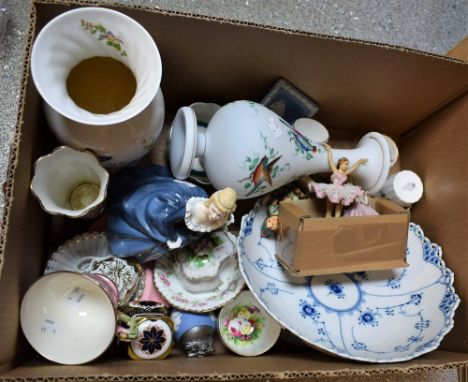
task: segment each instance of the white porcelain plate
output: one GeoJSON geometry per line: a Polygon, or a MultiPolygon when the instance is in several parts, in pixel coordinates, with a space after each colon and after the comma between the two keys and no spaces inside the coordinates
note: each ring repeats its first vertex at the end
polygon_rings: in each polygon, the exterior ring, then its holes
{"type": "Polygon", "coordinates": [[[240,272],[238,262],[236,256],[230,256],[224,261],[219,273],[220,285],[213,290],[206,292],[191,292],[185,289],[181,283],[179,278],[174,271],[174,261],[170,254],[157,260],[155,264],[154,273],[154,282],[156,287],[159,292],[172,306],[181,310],[193,312],[208,312],[220,308],[236,297],[241,291],[245,285],[245,281],[240,272]]]}
{"type": "Polygon", "coordinates": [[[441,248],[424,237],[423,231],[416,224],[410,223],[406,256],[409,267],[383,271],[304,277],[291,277],[275,260],[276,240],[261,238],[260,233],[261,226],[267,214],[266,208],[257,203],[256,208],[243,218],[238,245],[241,270],[250,289],[265,308],[280,324],[314,347],[345,358],[370,362],[395,362],[409,360],[437,348],[443,338],[453,326],[453,315],[460,301],[453,288],[453,273],[446,268],[441,256],[441,248]]]}
{"type": "Polygon", "coordinates": [[[119,294],[119,306],[127,305],[131,300],[138,300],[143,293],[144,285],[144,275],[142,266],[134,260],[130,260],[113,256],[110,250],[107,238],[104,233],[93,232],[76,236],[61,246],[52,254],[47,263],[44,273],[47,274],[59,271],[68,271],[82,273],[92,273],[101,274],[112,280],[117,287],[119,294]]]}

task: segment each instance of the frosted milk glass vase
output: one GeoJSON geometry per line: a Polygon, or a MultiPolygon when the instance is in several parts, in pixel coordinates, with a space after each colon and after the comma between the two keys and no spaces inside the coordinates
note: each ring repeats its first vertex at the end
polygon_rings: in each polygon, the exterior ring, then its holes
{"type": "MultiPolygon", "coordinates": [[[[170,154],[171,169],[175,178],[184,179],[188,176],[196,157],[202,163],[209,181],[217,190],[231,186],[237,193],[238,199],[244,199],[260,196],[295,180],[301,176],[315,173],[330,172],[327,157],[327,152],[321,143],[314,142],[268,108],[251,101],[237,101],[225,105],[216,112],[205,129],[199,129],[194,111],[189,106],[179,109],[173,122],[171,135],[170,154]]],[[[347,157],[351,166],[363,157],[369,161],[352,173],[354,181],[371,194],[378,192],[386,180],[395,155],[391,139],[374,131],[363,136],[354,150],[333,149],[333,158],[347,157]]]]}

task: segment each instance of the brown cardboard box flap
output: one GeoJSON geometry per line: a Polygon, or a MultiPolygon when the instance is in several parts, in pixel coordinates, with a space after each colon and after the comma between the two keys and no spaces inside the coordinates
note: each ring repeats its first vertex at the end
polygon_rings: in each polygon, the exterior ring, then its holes
{"type": "Polygon", "coordinates": [[[386,199],[380,198],[371,198],[370,203],[381,214],[374,216],[342,217],[324,218],[323,208],[324,201],[315,199],[281,202],[279,215],[280,219],[281,234],[278,238],[278,250],[277,257],[290,272],[296,275],[313,275],[398,268],[406,266],[405,260],[409,218],[408,211],[386,199]]]}

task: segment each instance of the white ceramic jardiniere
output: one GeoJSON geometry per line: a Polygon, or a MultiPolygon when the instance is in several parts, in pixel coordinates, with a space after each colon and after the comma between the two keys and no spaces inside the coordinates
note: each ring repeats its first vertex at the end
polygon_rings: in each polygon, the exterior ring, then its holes
{"type": "Polygon", "coordinates": [[[102,354],[112,342],[116,331],[116,305],[118,297],[117,289],[110,280],[100,275],[85,275],[69,272],[57,272],[42,277],[31,286],[23,298],[20,315],[21,326],[26,338],[35,350],[47,359],[61,364],[74,365],[90,362],[102,354]]]}
{"type": "Polygon", "coordinates": [[[52,215],[62,215],[72,218],[93,218],[100,214],[106,197],[109,175],[107,171],[100,165],[95,155],[85,151],[79,151],[63,146],[56,149],[51,153],[41,157],[35,162],[35,170],[31,185],[31,191],[38,199],[43,209],[52,215]]]}
{"type": "Polygon", "coordinates": [[[94,7],[77,9],[66,12],[55,18],[44,27],[36,38],[32,51],[31,62],[32,77],[39,92],[45,101],[46,116],[48,123],[60,141],[74,148],[93,150],[105,167],[119,167],[137,161],[150,150],[162,128],[164,119],[164,101],[160,88],[162,65],[158,49],[153,39],[141,25],[131,18],[119,12],[103,8],[94,7]],[[125,64],[133,73],[137,82],[136,92],[130,103],[120,110],[107,114],[94,114],[77,106],[67,93],[66,80],[71,69],[81,61],[96,56],[111,57],[125,64]]]}
{"type": "MultiPolygon", "coordinates": [[[[223,106],[214,114],[206,130],[197,128],[196,115],[190,107],[182,107],[177,113],[172,126],[170,159],[172,172],[176,178],[183,179],[187,177],[192,169],[195,158],[201,159],[209,181],[217,189],[231,187],[236,191],[239,199],[260,196],[292,181],[303,175],[324,172],[331,172],[327,159],[327,153],[322,144],[313,142],[273,112],[260,104],[248,101],[236,101],[223,106]]],[[[367,158],[368,162],[357,169],[353,174],[354,181],[371,194],[379,191],[387,177],[391,163],[388,139],[379,133],[372,132],[365,135],[358,144],[357,148],[350,150],[333,149],[333,158],[347,157],[351,166],[362,158],[367,158]]]]}

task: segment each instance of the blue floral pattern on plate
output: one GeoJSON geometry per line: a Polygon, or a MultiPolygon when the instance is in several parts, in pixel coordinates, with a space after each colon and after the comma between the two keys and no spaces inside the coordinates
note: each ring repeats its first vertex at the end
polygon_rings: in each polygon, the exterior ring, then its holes
{"type": "Polygon", "coordinates": [[[418,225],[410,223],[406,256],[408,267],[392,270],[306,277],[294,277],[283,271],[275,259],[276,240],[260,237],[261,225],[267,215],[266,208],[257,203],[253,211],[244,216],[238,243],[240,267],[250,289],[267,311],[283,326],[308,343],[322,350],[350,359],[371,362],[398,362],[412,359],[437,348],[443,338],[453,326],[453,315],[460,301],[453,288],[453,273],[446,267],[441,257],[441,248],[427,239],[418,225]]]}

